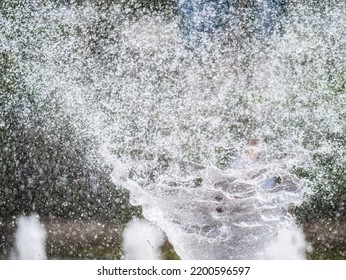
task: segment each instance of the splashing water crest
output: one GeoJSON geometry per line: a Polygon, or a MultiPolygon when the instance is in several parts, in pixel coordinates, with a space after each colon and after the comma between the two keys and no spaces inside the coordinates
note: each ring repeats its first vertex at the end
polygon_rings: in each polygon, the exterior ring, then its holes
{"type": "Polygon", "coordinates": [[[206,50],[197,57],[184,47],[176,19],[169,20],[159,15],[129,19],[123,17],[119,7],[103,12],[90,5],[73,8],[34,4],[39,6],[29,14],[25,14],[25,7],[18,12],[27,23],[18,27],[19,37],[6,36],[19,21],[16,17],[1,19],[5,31],[0,36],[2,49],[12,52],[28,87],[34,89],[36,101],[50,108],[47,130],[51,122],[67,120],[73,123],[78,135],[92,140],[94,151],[99,150],[103,160],[91,158],[92,164],[105,164],[113,167],[112,178],[115,186],[129,189],[132,204],[141,206],[145,218],[162,228],[181,259],[262,259],[266,248],[276,236],[280,227],[291,224],[290,208],[301,203],[308,182],[294,174],[297,167],[314,168],[311,161],[312,152],[331,149],[325,133],[342,129],[343,125],[340,113],[346,102],[329,85],[337,86],[338,78],[345,70],[343,59],[345,52],[345,20],[344,6],[314,14],[300,7],[292,11],[284,33],[264,41],[252,37],[219,45],[217,41],[209,41],[206,50]],[[244,154],[252,138],[258,140],[260,148],[257,161],[250,161],[244,154]],[[105,28],[106,35],[96,47],[95,28],[105,28]],[[261,187],[269,180],[275,180],[275,186],[269,188],[261,187]],[[239,160],[247,163],[238,165],[239,160]]]}

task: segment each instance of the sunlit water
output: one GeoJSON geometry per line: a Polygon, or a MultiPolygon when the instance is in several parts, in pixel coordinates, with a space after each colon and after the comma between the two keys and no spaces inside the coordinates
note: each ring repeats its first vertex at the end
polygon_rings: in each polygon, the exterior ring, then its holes
{"type": "MultiPolygon", "coordinates": [[[[227,43],[206,42],[206,47],[198,56],[184,47],[176,19],[168,20],[160,16],[143,17],[131,20],[124,18],[117,7],[107,12],[97,11],[92,5],[78,8],[56,8],[41,7],[27,17],[24,25],[18,26],[24,33],[16,38],[1,36],[2,48],[11,50],[27,79],[26,84],[37,92],[35,98],[49,107],[52,98],[62,105],[59,117],[72,121],[80,136],[89,137],[94,144],[94,150],[102,154],[102,160],[91,158],[92,164],[105,164],[113,169],[111,176],[115,186],[129,189],[132,204],[141,206],[145,218],[163,229],[181,259],[250,259],[265,258],[265,250],[276,237],[281,227],[293,223],[289,209],[301,203],[308,181],[298,178],[294,171],[296,167],[313,169],[311,155],[313,151],[330,149],[330,144],[324,136],[326,132],[340,130],[343,124],[339,116],[345,102],[330,85],[337,86],[340,75],[344,71],[345,35],[345,15],[343,6],[315,15],[299,7],[292,15],[283,35],[270,37],[264,42],[258,39],[240,35],[242,30],[230,29],[236,39],[227,43]],[[252,138],[261,143],[258,159],[238,166],[252,138]],[[101,26],[107,34],[103,39],[94,39],[95,26],[101,26]],[[277,180],[273,187],[263,187],[268,180],[277,180]],[[112,28],[106,29],[101,20],[112,23],[112,28]]],[[[4,34],[11,33],[15,19],[3,20],[4,34]]],[[[17,11],[23,18],[26,9],[17,11]]]]}

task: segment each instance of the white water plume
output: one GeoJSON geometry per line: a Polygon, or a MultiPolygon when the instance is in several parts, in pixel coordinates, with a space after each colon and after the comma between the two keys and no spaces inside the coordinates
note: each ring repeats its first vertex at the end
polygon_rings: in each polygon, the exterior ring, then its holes
{"type": "Polygon", "coordinates": [[[279,229],[277,236],[273,239],[271,243],[266,249],[262,258],[270,260],[302,260],[306,259],[305,253],[309,248],[305,240],[304,234],[302,230],[296,226],[292,225],[290,228],[286,227],[279,229]]]}
{"type": "Polygon", "coordinates": [[[28,216],[22,216],[18,217],[17,222],[18,220],[17,230],[15,234],[15,250],[13,258],[23,260],[42,260],[46,259],[45,243],[46,239],[46,232],[44,228],[40,223],[38,216],[34,214],[28,216]]]}
{"type": "Polygon", "coordinates": [[[123,243],[124,255],[125,259],[130,260],[154,260],[161,259],[160,254],[160,248],[164,241],[164,235],[162,231],[156,226],[143,219],[133,219],[125,228],[123,234],[123,243]]]}

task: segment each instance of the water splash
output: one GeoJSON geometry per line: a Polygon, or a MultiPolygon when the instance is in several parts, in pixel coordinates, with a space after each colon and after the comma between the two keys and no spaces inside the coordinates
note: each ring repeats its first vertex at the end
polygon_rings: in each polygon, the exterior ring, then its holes
{"type": "Polygon", "coordinates": [[[164,235],[162,231],[154,225],[150,223],[143,219],[135,219],[128,223],[123,233],[123,243],[124,255],[125,259],[130,260],[155,260],[160,259],[160,248],[164,241],[164,235]]]}
{"type": "Polygon", "coordinates": [[[15,236],[15,251],[13,257],[14,259],[27,260],[43,260],[47,258],[45,248],[46,232],[44,228],[40,223],[38,216],[35,214],[28,216],[21,216],[17,218],[18,223],[18,227],[15,236]]]}
{"type": "Polygon", "coordinates": [[[267,247],[263,256],[262,257],[263,259],[274,260],[302,260],[306,259],[305,252],[310,249],[307,243],[306,243],[304,234],[302,230],[296,226],[294,224],[288,228],[283,228],[279,229],[277,236],[273,240],[271,244],[267,247]]]}

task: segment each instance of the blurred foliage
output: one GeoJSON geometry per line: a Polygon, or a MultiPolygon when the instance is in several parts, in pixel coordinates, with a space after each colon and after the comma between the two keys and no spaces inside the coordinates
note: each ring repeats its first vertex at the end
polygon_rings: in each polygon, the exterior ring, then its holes
{"type": "Polygon", "coordinates": [[[139,15],[145,13],[164,13],[168,15],[174,11],[177,0],[93,0],[95,1],[87,0],[45,0],[48,2],[53,2],[59,5],[77,6],[82,6],[86,4],[90,4],[95,5],[96,8],[102,11],[106,11],[117,5],[128,15],[139,15]]]}
{"type": "Polygon", "coordinates": [[[299,175],[310,179],[312,183],[312,188],[313,192],[306,198],[301,206],[295,212],[299,221],[303,223],[311,223],[322,220],[326,222],[333,221],[346,222],[346,183],[345,158],[346,154],[344,150],[342,154],[340,154],[339,150],[334,153],[322,154],[315,154],[314,159],[315,163],[318,165],[319,169],[311,174],[301,173],[299,175]]]}
{"type": "Polygon", "coordinates": [[[180,260],[180,258],[176,253],[171,243],[170,243],[166,240],[163,245],[162,245],[160,249],[161,251],[161,258],[164,260],[180,260]]]}

